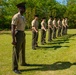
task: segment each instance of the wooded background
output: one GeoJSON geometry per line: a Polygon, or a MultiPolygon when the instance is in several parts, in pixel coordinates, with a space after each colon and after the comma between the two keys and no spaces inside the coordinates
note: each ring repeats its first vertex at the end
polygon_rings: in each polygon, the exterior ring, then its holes
{"type": "MultiPolygon", "coordinates": [[[[26,28],[26,29],[30,29],[31,27],[31,22],[33,19],[35,14],[38,14],[39,16],[39,20],[41,23],[41,18],[45,16],[47,19],[48,21],[49,16],[58,17],[63,18],[64,17],[68,17],[69,25],[68,23],[70,29],[71,28],[76,28],[76,0],[66,0],[66,5],[64,0],[63,1],[63,3],[61,4],[59,3],[55,0],[0,0],[0,30],[6,29],[10,29],[11,27],[11,20],[13,15],[18,12],[18,10],[16,6],[16,4],[20,3],[21,2],[26,1],[26,11],[25,16],[27,21],[26,28]]],[[[40,24],[39,27],[40,29],[40,24]]]]}

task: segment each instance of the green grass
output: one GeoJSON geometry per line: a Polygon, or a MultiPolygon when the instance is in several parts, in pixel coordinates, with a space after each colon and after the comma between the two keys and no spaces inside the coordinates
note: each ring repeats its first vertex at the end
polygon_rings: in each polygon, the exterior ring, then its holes
{"type": "MultiPolygon", "coordinates": [[[[30,66],[19,66],[19,70],[20,69],[22,73],[21,75],[76,75],[76,30],[74,29],[69,29],[68,31],[68,35],[61,37],[58,38],[53,40],[54,41],[50,42],[45,41],[48,42],[44,45],[41,45],[40,42],[40,32],[39,35],[39,48],[36,49],[38,50],[32,50],[31,47],[31,42],[32,38],[31,40],[32,36],[30,35],[32,35],[31,31],[25,31],[26,33],[26,61],[29,65],[30,63],[30,66]]],[[[4,32],[0,32],[0,75],[18,75],[16,74],[12,71],[12,46],[11,44],[12,40],[11,36],[10,31],[2,31],[4,32]]]]}

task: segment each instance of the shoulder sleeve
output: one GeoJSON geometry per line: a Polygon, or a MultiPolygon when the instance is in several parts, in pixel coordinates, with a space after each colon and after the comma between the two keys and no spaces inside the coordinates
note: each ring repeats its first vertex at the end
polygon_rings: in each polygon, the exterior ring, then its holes
{"type": "Polygon", "coordinates": [[[45,24],[44,22],[41,22],[41,23],[42,28],[45,24]]]}
{"type": "Polygon", "coordinates": [[[53,20],[52,24],[53,22],[53,26],[55,24],[53,20]]]}
{"type": "Polygon", "coordinates": [[[11,24],[13,25],[17,25],[18,21],[18,16],[16,15],[14,16],[13,16],[11,24]]]}
{"type": "Polygon", "coordinates": [[[58,26],[59,25],[59,21],[57,21],[58,26]]]}
{"type": "Polygon", "coordinates": [[[48,21],[48,25],[52,24],[51,23],[49,19],[48,21]]]}
{"type": "Polygon", "coordinates": [[[64,21],[62,21],[62,25],[64,25],[64,21]]]}
{"type": "Polygon", "coordinates": [[[41,21],[41,25],[42,27],[42,23],[41,21]]]}
{"type": "Polygon", "coordinates": [[[65,24],[67,25],[67,20],[65,20],[65,24]]]}
{"type": "Polygon", "coordinates": [[[35,21],[32,21],[32,25],[34,28],[35,25],[35,21]]]}

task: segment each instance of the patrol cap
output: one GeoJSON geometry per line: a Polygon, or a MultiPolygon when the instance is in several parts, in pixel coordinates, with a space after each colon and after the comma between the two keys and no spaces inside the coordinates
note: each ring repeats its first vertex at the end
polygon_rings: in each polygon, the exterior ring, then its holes
{"type": "Polygon", "coordinates": [[[25,8],[25,6],[26,2],[22,2],[16,5],[18,9],[19,8],[22,7],[20,8],[25,8]]]}

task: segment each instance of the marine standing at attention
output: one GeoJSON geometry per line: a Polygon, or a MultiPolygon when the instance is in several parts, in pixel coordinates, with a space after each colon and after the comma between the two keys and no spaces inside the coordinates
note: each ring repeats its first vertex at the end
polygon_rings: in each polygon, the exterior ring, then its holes
{"type": "Polygon", "coordinates": [[[52,37],[53,29],[52,18],[52,17],[51,15],[48,21],[48,42],[52,41],[52,37]]]}
{"type": "Polygon", "coordinates": [[[62,21],[62,35],[65,35],[66,26],[65,25],[65,18],[63,18],[62,21]]]}
{"type": "Polygon", "coordinates": [[[35,14],[34,19],[31,24],[32,24],[32,49],[35,50],[36,50],[36,47],[38,47],[38,26],[39,24],[38,19],[38,15],[36,15],[35,14]]]}
{"type": "Polygon", "coordinates": [[[57,26],[56,17],[55,17],[53,21],[53,39],[57,38],[56,37],[57,26]]]}
{"type": "Polygon", "coordinates": [[[65,34],[67,34],[68,26],[68,18],[66,16],[65,21],[65,23],[66,27],[65,34]]]}
{"type": "Polygon", "coordinates": [[[13,58],[13,71],[18,74],[22,73],[18,70],[18,64],[19,58],[20,56],[20,62],[21,66],[23,66],[27,65],[25,61],[25,41],[26,43],[25,36],[25,32],[24,34],[25,29],[25,25],[26,21],[24,16],[22,15],[24,14],[26,9],[25,6],[25,2],[24,2],[17,4],[17,6],[18,10],[19,8],[19,12],[14,15],[12,19],[11,27],[12,37],[13,40],[12,41],[13,47],[14,45],[13,50],[13,56],[12,54],[13,58]]]}
{"type": "Polygon", "coordinates": [[[60,17],[57,22],[58,26],[58,37],[62,36],[61,35],[62,25],[60,17]]]}
{"type": "Polygon", "coordinates": [[[45,41],[46,39],[46,18],[44,17],[42,18],[41,27],[41,44],[43,45],[47,42],[45,41]]]}

